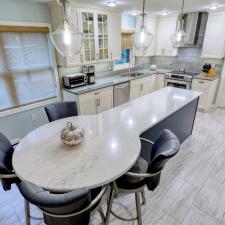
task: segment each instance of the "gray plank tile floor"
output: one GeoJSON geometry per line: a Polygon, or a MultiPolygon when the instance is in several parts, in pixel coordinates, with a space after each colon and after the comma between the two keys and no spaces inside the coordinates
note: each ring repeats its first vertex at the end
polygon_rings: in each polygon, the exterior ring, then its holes
{"type": "MultiPolygon", "coordinates": [[[[153,192],[145,191],[147,201],[147,205],[142,208],[143,220],[143,225],[225,225],[225,109],[217,109],[206,113],[197,113],[193,134],[182,146],[181,150],[178,155],[167,164],[162,176],[160,186],[153,192]]],[[[5,192],[0,188],[0,225],[25,225],[23,200],[15,185],[10,192],[5,192]]],[[[113,210],[123,217],[132,217],[135,213],[135,203],[133,195],[121,195],[115,201],[113,210]]],[[[135,225],[137,222],[123,222],[111,216],[110,225],[135,225]]],[[[97,214],[92,217],[92,225],[101,225],[100,216],[97,214]]],[[[37,208],[32,206],[31,213],[36,216],[42,216],[37,208]]],[[[44,225],[44,221],[32,221],[32,225],[44,225]]],[[[106,203],[104,203],[104,209],[106,209],[106,203]]]]}

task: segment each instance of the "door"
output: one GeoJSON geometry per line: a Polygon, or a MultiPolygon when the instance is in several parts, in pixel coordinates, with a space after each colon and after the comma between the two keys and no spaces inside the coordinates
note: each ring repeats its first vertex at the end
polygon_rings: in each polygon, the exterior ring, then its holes
{"type": "Polygon", "coordinates": [[[149,82],[150,88],[149,93],[150,93],[154,92],[157,88],[156,75],[153,75],[149,77],[149,82]]]}
{"type": "Polygon", "coordinates": [[[136,84],[131,84],[130,91],[130,99],[131,101],[136,99],[137,98],[141,96],[141,88],[140,83],[134,83],[136,84]]]}
{"type": "Polygon", "coordinates": [[[87,12],[81,11],[81,21],[82,31],[84,35],[84,44],[83,53],[83,57],[82,61],[95,61],[96,59],[96,37],[95,39],[96,26],[95,22],[96,20],[96,16],[95,14],[91,12],[87,12]]]}
{"type": "Polygon", "coordinates": [[[96,108],[97,114],[108,110],[112,108],[113,108],[113,92],[107,92],[102,94],[97,97],[96,96],[97,106],[96,108]]]}
{"type": "Polygon", "coordinates": [[[108,15],[108,36],[109,54],[109,58],[113,60],[113,61],[118,60],[121,58],[121,35],[120,35],[122,31],[121,30],[121,14],[115,13],[111,13],[109,14],[108,15]]]}
{"type": "Polygon", "coordinates": [[[173,48],[172,44],[170,40],[171,35],[175,32],[177,20],[177,17],[173,16],[165,18],[159,18],[157,22],[157,26],[156,43],[156,55],[171,56],[176,56],[177,54],[177,48],[173,48]]]}
{"type": "Polygon", "coordinates": [[[159,74],[155,75],[157,76],[157,83],[156,87],[157,85],[156,90],[157,90],[161,89],[165,87],[164,76],[165,75],[159,74]]]}
{"type": "Polygon", "coordinates": [[[79,104],[80,102],[80,114],[83,115],[95,115],[97,112],[96,108],[97,104],[97,102],[95,96],[91,96],[89,95],[85,98],[80,99],[79,104]]]}
{"type": "Polygon", "coordinates": [[[202,51],[202,57],[205,58],[224,58],[225,52],[225,29],[222,29],[223,26],[224,28],[225,14],[219,13],[215,14],[210,12],[207,24],[205,36],[202,51]]]}

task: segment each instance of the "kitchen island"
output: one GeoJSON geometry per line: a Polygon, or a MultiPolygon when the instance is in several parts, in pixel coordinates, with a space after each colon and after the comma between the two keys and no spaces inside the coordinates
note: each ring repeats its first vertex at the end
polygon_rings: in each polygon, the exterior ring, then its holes
{"type": "Polygon", "coordinates": [[[181,142],[191,135],[193,127],[199,97],[201,93],[193,91],[167,87],[120,106],[96,115],[72,117],[53,122],[40,127],[29,134],[20,142],[13,156],[13,166],[16,173],[20,179],[29,181],[45,189],[58,192],[63,192],[86,187],[91,188],[97,187],[111,182],[126,173],[134,164],[138,158],[141,152],[141,144],[139,139],[140,135],[145,135],[149,131],[154,139],[163,129],[167,128],[173,131],[178,137],[181,142]],[[85,130],[86,134],[84,143],[76,147],[67,147],[60,142],[60,132],[69,120],[85,130]]]}

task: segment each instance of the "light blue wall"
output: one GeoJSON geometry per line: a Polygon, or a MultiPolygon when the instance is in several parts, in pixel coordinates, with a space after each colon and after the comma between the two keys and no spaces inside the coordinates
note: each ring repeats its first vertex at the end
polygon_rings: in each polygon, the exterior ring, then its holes
{"type": "MultiPolygon", "coordinates": [[[[0,21],[5,21],[28,22],[47,23],[51,22],[51,17],[49,8],[47,4],[21,0],[0,0],[0,21]]],[[[30,110],[5,117],[0,117],[0,131],[4,133],[11,141],[17,138],[21,138],[32,130],[41,125],[47,122],[47,118],[44,111],[44,107],[30,110]],[[32,114],[36,114],[37,119],[34,123],[31,119],[32,114]]]]}
{"type": "Polygon", "coordinates": [[[32,2],[28,0],[0,0],[0,21],[9,21],[30,22],[51,22],[51,18],[50,11],[47,4],[45,3],[32,2]]]}
{"type": "Polygon", "coordinates": [[[131,15],[127,13],[123,13],[122,16],[122,29],[135,29],[136,27],[136,17],[131,15]]]}

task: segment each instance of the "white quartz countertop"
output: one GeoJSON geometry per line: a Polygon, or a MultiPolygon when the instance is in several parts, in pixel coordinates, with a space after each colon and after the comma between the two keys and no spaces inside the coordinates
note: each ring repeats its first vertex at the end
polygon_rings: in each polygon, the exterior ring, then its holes
{"type": "Polygon", "coordinates": [[[141,133],[151,128],[192,101],[200,96],[200,92],[167,87],[125,104],[94,116],[81,116],[68,118],[56,121],[42,126],[30,133],[19,143],[13,156],[13,166],[16,173],[20,179],[29,181],[43,188],[53,191],[70,191],[75,189],[87,187],[92,188],[100,186],[111,182],[127,172],[133,166],[140,154],[140,142],[139,137],[141,133]],[[67,147],[62,144],[60,140],[60,132],[69,120],[84,129],[86,133],[86,137],[84,143],[77,147],[67,147]]]}

